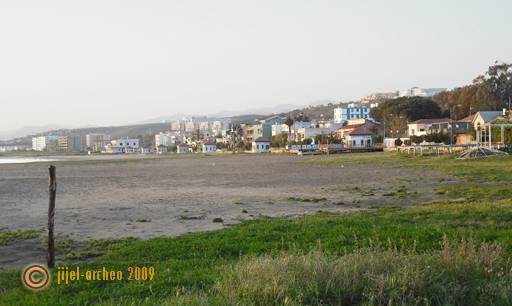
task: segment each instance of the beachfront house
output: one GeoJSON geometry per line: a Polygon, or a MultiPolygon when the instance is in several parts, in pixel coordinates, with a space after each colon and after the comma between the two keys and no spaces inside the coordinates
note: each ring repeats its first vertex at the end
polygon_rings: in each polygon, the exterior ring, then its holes
{"type": "Polygon", "coordinates": [[[210,142],[206,143],[203,143],[202,148],[202,152],[206,154],[212,154],[216,152],[217,147],[215,143],[211,143],[210,142]]]}
{"type": "Polygon", "coordinates": [[[117,140],[112,140],[111,143],[106,146],[104,152],[110,154],[130,154],[139,153],[140,151],[140,143],[139,139],[115,139],[117,140]]]}
{"type": "Polygon", "coordinates": [[[270,150],[270,142],[268,139],[261,137],[259,137],[252,142],[252,152],[255,153],[268,153],[270,150]]]}
{"type": "Polygon", "coordinates": [[[191,152],[190,147],[186,144],[178,144],[177,147],[177,153],[180,154],[184,154],[189,153],[191,152]]]}
{"type": "Polygon", "coordinates": [[[344,144],[346,147],[359,148],[370,147],[373,143],[372,136],[376,135],[372,129],[371,125],[367,124],[359,126],[348,132],[344,136],[344,144]]]}

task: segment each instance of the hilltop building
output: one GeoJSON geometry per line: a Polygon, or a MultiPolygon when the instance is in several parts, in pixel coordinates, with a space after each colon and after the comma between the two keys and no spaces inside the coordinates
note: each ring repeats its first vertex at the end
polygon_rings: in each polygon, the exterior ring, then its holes
{"type": "Polygon", "coordinates": [[[412,97],[416,96],[423,97],[431,97],[442,92],[446,91],[446,88],[427,88],[411,87],[413,88],[398,91],[398,97],[412,97]]]}
{"type": "Polygon", "coordinates": [[[334,109],[334,119],[335,123],[340,123],[342,124],[352,119],[363,119],[374,120],[370,116],[370,109],[378,106],[378,102],[370,105],[357,104],[355,103],[351,103],[334,109]]]}

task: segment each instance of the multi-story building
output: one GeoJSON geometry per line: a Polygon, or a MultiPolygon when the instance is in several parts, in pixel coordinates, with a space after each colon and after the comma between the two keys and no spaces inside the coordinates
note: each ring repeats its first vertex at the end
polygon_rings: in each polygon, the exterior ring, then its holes
{"type": "Polygon", "coordinates": [[[446,91],[446,88],[427,88],[411,87],[413,88],[403,90],[399,90],[398,95],[400,97],[412,97],[416,96],[423,97],[431,97],[439,93],[446,91]]]}
{"type": "Polygon", "coordinates": [[[77,135],[70,135],[66,136],[59,136],[58,141],[58,151],[67,152],[82,152],[86,150],[86,138],[85,136],[77,135]]]}
{"type": "Polygon", "coordinates": [[[105,134],[87,134],[86,137],[86,147],[90,150],[94,152],[99,152],[105,149],[105,147],[108,143],[110,140],[110,136],[105,134]]]}
{"type": "Polygon", "coordinates": [[[185,122],[185,131],[188,132],[193,132],[197,130],[198,128],[198,124],[197,124],[192,120],[185,122]]]}
{"type": "Polygon", "coordinates": [[[334,119],[335,123],[344,123],[352,119],[364,119],[373,120],[370,115],[370,109],[378,106],[378,103],[374,103],[369,106],[356,104],[355,103],[351,103],[344,106],[339,107],[334,109],[334,119]]]}
{"type": "Polygon", "coordinates": [[[155,135],[155,147],[157,148],[161,146],[165,146],[166,147],[170,146],[173,142],[173,135],[170,133],[161,133],[155,135]]]}
{"type": "Polygon", "coordinates": [[[203,122],[199,122],[199,129],[202,131],[209,131],[210,129],[210,122],[208,121],[201,121],[203,122]]]}
{"type": "Polygon", "coordinates": [[[398,92],[394,91],[396,92],[390,92],[374,93],[363,98],[362,98],[360,102],[363,104],[368,104],[378,101],[376,102],[384,100],[394,99],[398,97],[398,92]]]}
{"type": "Polygon", "coordinates": [[[229,122],[224,120],[216,120],[211,122],[211,130],[213,135],[220,135],[218,134],[224,135],[229,126],[229,122]]]}
{"type": "Polygon", "coordinates": [[[58,136],[50,135],[46,136],[41,136],[33,137],[32,140],[32,150],[37,151],[56,151],[58,148],[58,136]]]}
{"type": "Polygon", "coordinates": [[[171,123],[171,130],[174,131],[184,131],[185,129],[185,123],[183,121],[179,120],[176,121],[171,123]]]}
{"type": "Polygon", "coordinates": [[[46,143],[47,137],[45,136],[40,136],[36,137],[33,137],[32,140],[32,150],[37,151],[44,151],[46,148],[46,143]]]}
{"type": "Polygon", "coordinates": [[[272,125],[269,123],[260,123],[262,124],[248,125],[243,126],[244,138],[244,142],[248,143],[252,143],[255,139],[259,138],[270,139],[272,135],[272,125]]]}

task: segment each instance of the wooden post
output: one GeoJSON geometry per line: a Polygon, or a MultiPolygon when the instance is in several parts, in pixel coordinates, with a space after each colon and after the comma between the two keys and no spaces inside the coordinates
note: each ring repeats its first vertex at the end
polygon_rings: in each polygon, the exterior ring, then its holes
{"type": "Polygon", "coordinates": [[[56,167],[52,165],[49,168],[49,198],[48,221],[48,245],[47,262],[48,268],[55,268],[55,252],[54,229],[54,225],[55,205],[57,185],[56,178],[56,167]]]}

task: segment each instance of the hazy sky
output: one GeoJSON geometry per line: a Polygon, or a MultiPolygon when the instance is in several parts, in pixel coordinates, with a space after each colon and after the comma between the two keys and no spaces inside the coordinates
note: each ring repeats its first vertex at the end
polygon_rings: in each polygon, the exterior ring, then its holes
{"type": "Polygon", "coordinates": [[[175,1],[68,1],[16,1],[0,0],[0,130],[9,130],[28,125],[58,124],[63,125],[118,124],[129,123],[180,112],[191,113],[213,113],[223,110],[237,110],[285,104],[308,104],[323,99],[340,100],[356,99],[376,91],[389,91],[413,86],[432,87],[452,87],[467,84],[496,60],[512,62],[512,0],[462,1],[456,0],[352,1],[293,0],[175,1]]]}

